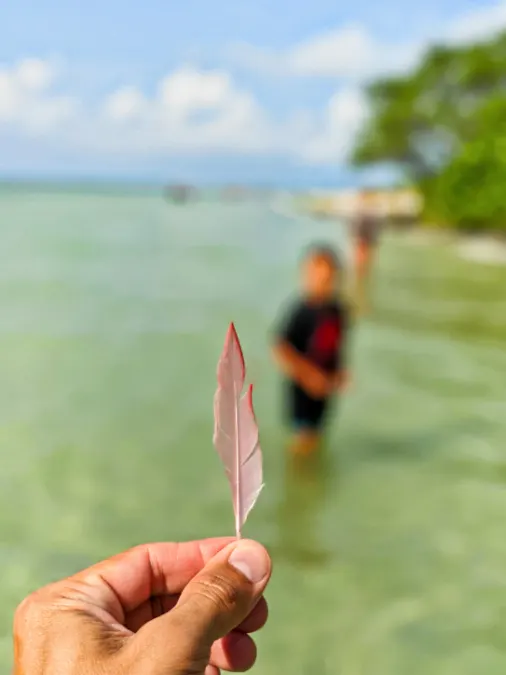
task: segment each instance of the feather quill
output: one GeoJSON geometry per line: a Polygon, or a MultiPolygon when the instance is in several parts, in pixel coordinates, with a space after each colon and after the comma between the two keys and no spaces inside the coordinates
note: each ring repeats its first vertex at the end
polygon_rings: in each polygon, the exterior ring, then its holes
{"type": "Polygon", "coordinates": [[[263,487],[262,455],[259,442],[259,433],[253,407],[252,394],[253,388],[251,384],[243,395],[246,374],[245,363],[240,343],[234,325],[230,324],[221,356],[218,363],[217,374],[218,385],[214,399],[214,431],[213,442],[222,461],[231,487],[235,521],[236,538],[241,538],[241,530],[263,487]]]}

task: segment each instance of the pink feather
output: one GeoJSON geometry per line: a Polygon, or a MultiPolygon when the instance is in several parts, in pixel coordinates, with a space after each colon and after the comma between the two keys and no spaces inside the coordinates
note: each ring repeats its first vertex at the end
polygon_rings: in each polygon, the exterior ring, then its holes
{"type": "Polygon", "coordinates": [[[251,384],[243,396],[246,372],[241,346],[234,325],[230,324],[217,370],[218,387],[214,399],[214,411],[215,421],[213,442],[222,461],[231,487],[235,519],[236,536],[240,538],[241,530],[263,487],[262,455],[259,443],[259,433],[253,408],[252,393],[253,388],[251,384]]]}

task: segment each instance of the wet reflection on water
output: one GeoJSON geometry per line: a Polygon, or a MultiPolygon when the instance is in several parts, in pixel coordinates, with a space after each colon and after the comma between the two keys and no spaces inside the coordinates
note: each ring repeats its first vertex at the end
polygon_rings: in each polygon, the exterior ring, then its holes
{"type": "Polygon", "coordinates": [[[306,566],[324,565],[332,556],[318,536],[318,520],[329,492],[335,468],[332,464],[327,453],[323,451],[307,457],[287,454],[285,465],[282,497],[278,511],[278,521],[279,535],[277,551],[282,557],[292,562],[306,566]]]}

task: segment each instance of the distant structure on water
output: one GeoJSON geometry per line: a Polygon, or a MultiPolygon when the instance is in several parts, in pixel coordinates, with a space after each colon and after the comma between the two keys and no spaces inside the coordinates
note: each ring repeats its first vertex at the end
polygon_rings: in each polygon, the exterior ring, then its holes
{"type": "Polygon", "coordinates": [[[181,184],[175,185],[170,185],[165,188],[165,195],[168,200],[174,203],[182,204],[188,202],[191,198],[195,196],[196,191],[192,186],[181,184]]]}
{"type": "MultiPolygon", "coordinates": [[[[405,225],[417,222],[423,206],[422,198],[417,192],[409,189],[382,189],[378,190],[367,190],[370,202],[373,206],[377,216],[394,224],[405,225]]],[[[315,192],[305,197],[301,205],[304,210],[309,211],[314,217],[325,218],[342,217],[347,218],[355,216],[360,210],[361,190],[343,190],[334,192],[315,192]]]]}

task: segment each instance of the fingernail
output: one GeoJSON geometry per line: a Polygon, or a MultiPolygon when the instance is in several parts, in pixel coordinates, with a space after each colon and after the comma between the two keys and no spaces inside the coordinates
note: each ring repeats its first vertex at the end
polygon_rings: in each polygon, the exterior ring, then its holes
{"type": "Polygon", "coordinates": [[[253,542],[240,542],[236,547],[229,558],[229,563],[249,580],[253,584],[260,582],[265,578],[269,570],[269,559],[267,553],[263,547],[253,542]]]}

